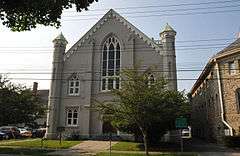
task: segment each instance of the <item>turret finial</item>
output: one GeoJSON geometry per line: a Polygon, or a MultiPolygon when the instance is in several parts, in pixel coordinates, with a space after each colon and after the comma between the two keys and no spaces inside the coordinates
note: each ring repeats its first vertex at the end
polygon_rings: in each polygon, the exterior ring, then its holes
{"type": "Polygon", "coordinates": [[[64,36],[62,32],[53,40],[54,43],[59,42],[57,43],[62,43],[66,45],[68,42],[64,36]]]}
{"type": "Polygon", "coordinates": [[[167,22],[162,32],[168,31],[172,31],[176,32],[167,22]]]}

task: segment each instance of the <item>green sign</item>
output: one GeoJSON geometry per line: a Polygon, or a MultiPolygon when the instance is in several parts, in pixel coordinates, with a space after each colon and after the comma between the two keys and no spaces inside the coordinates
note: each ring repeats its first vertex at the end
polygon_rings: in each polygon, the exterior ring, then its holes
{"type": "Polygon", "coordinates": [[[175,123],[176,128],[187,128],[188,127],[187,123],[187,119],[186,118],[180,117],[181,118],[176,118],[175,123]]]}

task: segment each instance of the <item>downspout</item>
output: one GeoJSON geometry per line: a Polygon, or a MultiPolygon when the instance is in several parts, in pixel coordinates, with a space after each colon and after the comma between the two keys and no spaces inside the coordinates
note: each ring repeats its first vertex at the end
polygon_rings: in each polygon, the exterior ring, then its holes
{"type": "Polygon", "coordinates": [[[231,126],[225,121],[224,116],[223,100],[222,95],[222,90],[220,78],[219,64],[217,63],[216,58],[214,61],[216,62],[217,74],[218,87],[219,85],[218,90],[219,88],[219,96],[221,111],[221,119],[223,123],[227,126],[230,131],[230,136],[233,136],[233,130],[231,126]]]}

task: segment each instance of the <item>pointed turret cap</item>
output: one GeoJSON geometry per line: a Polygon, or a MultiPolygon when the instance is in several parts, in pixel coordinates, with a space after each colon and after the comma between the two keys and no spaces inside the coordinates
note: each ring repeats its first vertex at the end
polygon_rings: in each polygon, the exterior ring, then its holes
{"type": "Polygon", "coordinates": [[[62,33],[62,32],[52,41],[55,42],[60,42],[66,44],[68,43],[66,39],[62,33]]]}
{"type": "Polygon", "coordinates": [[[176,32],[171,26],[167,23],[162,32],[171,31],[176,32]]]}

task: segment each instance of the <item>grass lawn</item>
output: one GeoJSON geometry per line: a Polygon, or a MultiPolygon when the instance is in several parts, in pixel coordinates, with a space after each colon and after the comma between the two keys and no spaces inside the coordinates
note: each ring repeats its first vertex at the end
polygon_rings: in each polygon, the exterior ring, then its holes
{"type": "MultiPolygon", "coordinates": [[[[65,149],[71,147],[80,143],[82,141],[62,141],[62,143],[60,146],[59,141],[60,140],[44,140],[43,143],[43,148],[54,149],[65,149]]],[[[41,139],[36,139],[32,140],[28,140],[19,142],[5,143],[7,144],[1,143],[0,146],[16,147],[27,148],[41,148],[42,144],[41,143],[41,139]]]]}
{"type": "Polygon", "coordinates": [[[112,149],[112,150],[121,151],[143,151],[144,149],[144,148],[143,144],[139,143],[129,142],[119,142],[113,146],[112,149]]]}
{"type": "Polygon", "coordinates": [[[28,138],[26,139],[16,139],[4,140],[0,140],[0,145],[3,144],[10,142],[17,141],[21,141],[28,140],[28,138]]]}
{"type": "MultiPolygon", "coordinates": [[[[198,156],[195,154],[181,154],[177,153],[179,154],[169,153],[171,154],[149,154],[152,156],[198,156]]],[[[143,154],[141,154],[143,153],[139,154],[136,153],[132,154],[118,153],[111,153],[111,156],[145,156],[144,152],[143,154]]],[[[99,153],[95,156],[110,156],[110,154],[105,152],[101,152],[103,153],[99,153]]]]}
{"type": "MultiPolygon", "coordinates": [[[[121,151],[144,151],[144,145],[142,143],[128,142],[119,142],[113,146],[112,149],[112,150],[121,151]]],[[[158,152],[156,151],[164,152],[162,151],[169,152],[175,152],[181,150],[178,148],[180,148],[178,144],[168,143],[160,143],[159,145],[155,146],[149,147],[149,151],[150,151],[158,152]]]]}

